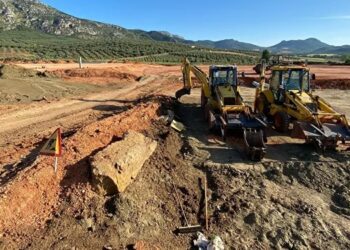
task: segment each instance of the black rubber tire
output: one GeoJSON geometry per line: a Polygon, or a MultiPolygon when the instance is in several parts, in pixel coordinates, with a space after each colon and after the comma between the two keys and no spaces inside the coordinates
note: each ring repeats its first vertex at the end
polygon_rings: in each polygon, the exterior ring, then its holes
{"type": "Polygon", "coordinates": [[[201,91],[201,106],[203,110],[206,106],[208,102],[208,99],[205,95],[203,89],[201,91]]]}
{"type": "Polygon", "coordinates": [[[209,123],[210,117],[209,113],[210,109],[209,105],[208,104],[204,106],[203,109],[203,115],[204,121],[205,121],[209,123]]]}
{"type": "Polygon", "coordinates": [[[277,112],[274,116],[274,124],[275,128],[278,132],[285,133],[289,131],[290,120],[288,114],[284,112],[277,112]]]}
{"type": "Polygon", "coordinates": [[[220,133],[223,141],[225,142],[227,138],[227,131],[226,127],[222,124],[221,123],[220,129],[220,133]]]}

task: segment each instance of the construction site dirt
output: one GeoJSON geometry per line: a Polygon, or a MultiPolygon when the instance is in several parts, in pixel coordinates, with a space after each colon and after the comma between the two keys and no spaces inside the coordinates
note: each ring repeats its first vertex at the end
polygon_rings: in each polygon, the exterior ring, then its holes
{"type": "MultiPolygon", "coordinates": [[[[135,244],[144,246],[138,249],[191,249],[197,234],[176,234],[175,229],[186,224],[182,209],[190,225],[205,225],[204,179],[208,180],[208,200],[209,230],[204,232],[206,236],[219,235],[228,249],[350,249],[350,154],[347,145],[340,145],[336,151],[321,153],[303,142],[268,129],[267,156],[259,163],[248,161],[243,152],[241,137],[231,137],[224,143],[219,135],[209,133],[200,105],[200,88],[194,89],[191,95],[183,96],[178,102],[173,98],[175,91],[183,87],[180,66],[170,66],[124,63],[86,65],[80,70],[76,64],[42,64],[12,65],[0,78],[8,87],[1,89],[0,122],[0,249],[131,249],[135,244]],[[97,193],[91,182],[90,158],[114,142],[121,140],[126,132],[131,130],[140,132],[158,143],[157,149],[147,161],[131,185],[123,193],[112,196],[102,196],[97,193]],[[51,156],[40,156],[39,151],[47,139],[59,126],[63,132],[63,155],[59,160],[56,175],[53,168],[54,160],[51,156]],[[169,110],[175,113],[175,118],[186,126],[186,130],[180,133],[171,128],[164,118],[169,114],[169,110]],[[24,93],[10,88],[22,88],[18,84],[12,86],[11,82],[36,85],[38,91],[24,93]],[[23,65],[28,71],[18,70],[23,65]]],[[[350,116],[349,91],[350,67],[310,66],[317,77],[315,84],[317,93],[346,115],[350,116]]],[[[255,90],[251,84],[258,76],[252,75],[241,81],[241,93],[248,104],[253,104],[255,90]]],[[[238,70],[253,73],[252,66],[241,66],[238,70]]],[[[203,71],[208,71],[208,66],[202,66],[203,71]]]]}

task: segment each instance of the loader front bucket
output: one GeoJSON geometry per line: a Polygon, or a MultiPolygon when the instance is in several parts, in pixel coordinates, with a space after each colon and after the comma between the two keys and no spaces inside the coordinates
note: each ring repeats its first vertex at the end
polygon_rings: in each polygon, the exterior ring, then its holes
{"type": "Polygon", "coordinates": [[[323,123],[322,126],[327,136],[333,136],[337,135],[339,139],[345,141],[349,141],[350,139],[350,132],[348,128],[345,125],[341,124],[323,123]]]}
{"type": "Polygon", "coordinates": [[[321,127],[318,126],[310,122],[302,122],[298,121],[294,123],[294,127],[291,135],[293,138],[304,139],[308,142],[318,142],[319,146],[326,147],[336,147],[337,141],[346,141],[350,140],[350,131],[342,124],[323,123],[321,127]]]}
{"type": "Polygon", "coordinates": [[[295,123],[294,121],[293,129],[291,135],[292,138],[303,139],[308,140],[312,138],[316,138],[320,137],[320,132],[311,125],[312,124],[308,122],[304,122],[296,121],[295,123]]]}

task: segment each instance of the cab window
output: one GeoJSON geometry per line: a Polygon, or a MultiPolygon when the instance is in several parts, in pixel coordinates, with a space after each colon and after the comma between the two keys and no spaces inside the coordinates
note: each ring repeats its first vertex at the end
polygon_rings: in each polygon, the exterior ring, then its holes
{"type": "Polygon", "coordinates": [[[213,73],[213,79],[212,81],[213,85],[225,85],[227,84],[232,85],[236,85],[236,79],[234,70],[230,69],[226,70],[215,70],[213,73]]]}
{"type": "Polygon", "coordinates": [[[308,91],[309,89],[309,72],[304,70],[290,70],[288,71],[284,71],[282,75],[282,83],[284,87],[287,91],[294,90],[300,91],[301,90],[308,91]]]}
{"type": "Polygon", "coordinates": [[[302,89],[305,91],[309,91],[310,89],[310,76],[309,72],[305,71],[303,72],[302,81],[302,89]]]}
{"type": "Polygon", "coordinates": [[[303,71],[299,71],[293,70],[291,71],[289,71],[289,79],[287,79],[286,86],[286,90],[300,90],[301,88],[301,83],[300,85],[301,78],[301,74],[299,74],[303,71]]]}
{"type": "Polygon", "coordinates": [[[279,89],[280,83],[280,72],[278,71],[273,71],[272,78],[271,76],[270,83],[270,87],[273,91],[277,91],[279,89]]]}

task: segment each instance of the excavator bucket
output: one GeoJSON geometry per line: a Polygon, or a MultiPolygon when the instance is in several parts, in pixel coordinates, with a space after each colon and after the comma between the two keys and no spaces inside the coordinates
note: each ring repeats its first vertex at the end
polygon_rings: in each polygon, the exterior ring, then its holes
{"type": "Polygon", "coordinates": [[[342,124],[323,123],[321,127],[319,127],[314,124],[309,122],[304,122],[298,121],[294,123],[294,127],[292,133],[292,138],[304,139],[307,141],[316,141],[324,145],[321,146],[334,146],[339,141],[346,141],[350,140],[350,131],[342,124]]]}
{"type": "Polygon", "coordinates": [[[181,89],[177,91],[176,90],[175,96],[177,100],[179,99],[184,95],[190,95],[191,93],[191,89],[185,88],[183,88],[181,89]]]}
{"type": "Polygon", "coordinates": [[[247,155],[250,160],[254,161],[258,161],[262,160],[266,153],[266,148],[264,140],[264,131],[266,124],[261,120],[256,117],[248,116],[242,113],[240,114],[228,114],[228,122],[227,126],[231,129],[235,129],[239,128],[243,130],[243,138],[245,146],[245,150],[247,155]]]}
{"type": "Polygon", "coordinates": [[[251,160],[255,161],[259,161],[265,156],[266,152],[266,147],[264,141],[264,139],[263,130],[251,129],[244,129],[244,140],[247,154],[250,159],[251,160]]]}

